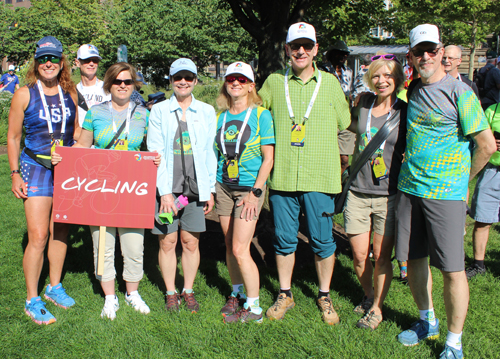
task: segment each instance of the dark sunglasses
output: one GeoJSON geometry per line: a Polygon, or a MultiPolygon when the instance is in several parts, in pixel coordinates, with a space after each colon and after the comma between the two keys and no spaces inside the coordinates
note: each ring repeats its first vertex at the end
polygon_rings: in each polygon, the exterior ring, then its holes
{"type": "Polygon", "coordinates": [[[174,81],[177,82],[181,81],[183,79],[187,82],[193,82],[196,78],[196,76],[192,75],[174,75],[173,78],[174,81]]]}
{"type": "Polygon", "coordinates": [[[382,59],[395,61],[399,63],[399,61],[395,54],[385,54],[383,55],[378,55],[371,57],[371,61],[374,61],[382,58],[382,59]]]}
{"type": "Polygon", "coordinates": [[[89,64],[87,63],[93,62],[94,64],[98,64],[100,61],[100,59],[98,58],[89,58],[85,59],[80,59],[79,61],[84,64],[89,64]]]}
{"type": "Polygon", "coordinates": [[[232,83],[236,81],[237,81],[241,84],[244,84],[248,82],[249,81],[246,77],[242,76],[238,77],[232,76],[227,76],[225,80],[228,83],[232,83]]]}
{"type": "Polygon", "coordinates": [[[302,47],[306,52],[310,51],[314,48],[315,44],[316,43],[309,42],[311,43],[296,44],[298,43],[290,43],[289,45],[291,50],[293,51],[297,51],[302,47]]]}
{"type": "Polygon", "coordinates": [[[134,85],[134,81],[131,79],[127,79],[123,80],[119,79],[116,79],[112,81],[113,85],[121,86],[123,82],[126,86],[134,85]]]}
{"type": "Polygon", "coordinates": [[[48,62],[49,61],[54,64],[56,64],[60,63],[61,59],[61,58],[51,55],[47,55],[37,58],[37,60],[40,64],[44,64],[48,62]]]}
{"type": "Polygon", "coordinates": [[[417,57],[422,57],[426,52],[431,57],[435,57],[441,48],[442,47],[437,47],[434,49],[415,49],[411,50],[414,56],[417,57]]]}

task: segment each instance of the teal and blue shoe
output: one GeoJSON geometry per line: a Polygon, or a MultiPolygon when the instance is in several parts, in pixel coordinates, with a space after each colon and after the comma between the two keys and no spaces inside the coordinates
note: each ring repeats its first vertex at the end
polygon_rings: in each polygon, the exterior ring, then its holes
{"type": "Polygon", "coordinates": [[[454,348],[447,345],[445,345],[445,347],[443,351],[440,355],[439,359],[462,359],[464,358],[462,350],[458,350],[454,348]]]}
{"type": "Polygon", "coordinates": [[[49,286],[47,286],[44,296],[46,299],[51,301],[55,304],[65,309],[69,308],[75,304],[75,302],[70,296],[66,294],[66,292],[61,283],[60,283],[55,286],[49,291],[49,286]]]}
{"type": "Polygon", "coordinates": [[[25,311],[27,315],[31,317],[34,322],[41,325],[44,324],[50,324],[56,322],[56,318],[45,308],[45,302],[42,301],[40,297],[32,297],[29,304],[26,301],[25,307],[25,311]]]}
{"type": "Polygon", "coordinates": [[[428,339],[437,339],[439,336],[439,321],[436,317],[436,324],[432,327],[429,322],[421,319],[413,323],[409,329],[404,331],[398,335],[398,341],[406,346],[413,346],[418,344],[421,340],[428,339]]]}

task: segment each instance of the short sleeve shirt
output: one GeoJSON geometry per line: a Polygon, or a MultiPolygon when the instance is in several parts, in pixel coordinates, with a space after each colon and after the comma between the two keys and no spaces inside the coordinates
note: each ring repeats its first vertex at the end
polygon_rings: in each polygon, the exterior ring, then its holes
{"type": "Polygon", "coordinates": [[[238,159],[239,181],[230,181],[227,172],[227,159],[235,159],[235,154],[237,139],[240,133],[247,111],[242,112],[234,115],[226,111],[219,114],[217,122],[217,134],[215,140],[215,144],[218,156],[217,181],[225,184],[231,187],[253,187],[257,178],[263,160],[261,150],[261,145],[271,145],[275,144],[274,130],[273,120],[270,112],[262,108],[258,109],[253,109],[241,136],[238,159]],[[223,135],[224,143],[226,150],[226,156],[223,156],[220,138],[225,114],[226,116],[226,122],[223,135]]]}
{"type": "Polygon", "coordinates": [[[500,89],[498,89],[497,85],[500,84],[500,69],[497,67],[492,67],[488,72],[485,79],[484,87],[486,94],[482,100],[484,104],[492,104],[500,102],[500,89]]]}
{"type": "Polygon", "coordinates": [[[111,95],[109,94],[106,95],[103,89],[103,81],[97,79],[95,85],[91,86],[84,86],[81,82],[77,85],[77,89],[83,97],[87,110],[81,107],[79,102],[78,110],[80,127],[82,125],[84,120],[88,109],[97,104],[107,101],[111,100],[111,95]]]}
{"type": "MultiPolygon", "coordinates": [[[[485,115],[490,126],[492,131],[500,133],[500,102],[487,108],[485,112],[485,115]]],[[[489,162],[496,166],[500,166],[500,151],[496,151],[490,158],[489,162]]]]}
{"type": "Polygon", "coordinates": [[[182,158],[184,156],[184,166],[186,175],[193,179],[196,179],[196,174],[194,166],[193,151],[191,141],[188,130],[187,121],[179,121],[180,126],[178,128],[174,137],[173,144],[174,167],[173,176],[172,193],[182,193],[184,189],[184,179],[182,158]],[[185,156],[180,155],[183,147],[183,155],[185,156]],[[181,146],[181,140],[182,142],[182,147],[181,146]]]}
{"type": "MultiPolygon", "coordinates": [[[[89,131],[93,132],[94,144],[95,148],[104,149],[111,141],[115,135],[113,131],[113,119],[115,122],[117,131],[127,118],[128,109],[119,112],[113,109],[111,114],[109,110],[109,101],[93,106],[87,113],[82,128],[89,131]]],[[[145,107],[137,106],[131,117],[130,126],[130,132],[127,136],[125,129],[120,133],[119,139],[128,139],[128,151],[139,151],[142,143],[146,134],[149,117],[149,112],[145,107]]],[[[115,149],[113,145],[110,149],[115,149]]]]}
{"type": "Polygon", "coordinates": [[[398,189],[402,191],[419,197],[444,200],[465,200],[470,173],[472,144],[469,135],[490,128],[477,98],[469,86],[447,75],[443,79],[434,83],[425,85],[420,82],[415,88],[408,102],[407,141],[405,157],[399,176],[398,189]]]}
{"type": "MultiPolygon", "coordinates": [[[[263,101],[263,106],[271,111],[274,121],[276,146],[275,151],[274,166],[269,179],[269,187],[274,190],[294,192],[300,191],[309,192],[319,192],[333,194],[341,192],[341,173],[339,149],[337,139],[337,131],[346,129],[350,123],[350,115],[349,106],[338,80],[331,74],[321,71],[322,81],[319,91],[306,124],[306,133],[303,147],[291,146],[291,135],[292,123],[287,106],[284,83],[286,70],[280,70],[267,78],[259,93],[263,101]]],[[[314,63],[315,73],[305,83],[290,70],[288,76],[289,87],[291,104],[296,120],[302,119],[310,102],[318,80],[319,71],[314,63]]]]}
{"type": "Polygon", "coordinates": [[[8,73],[4,73],[6,74],[3,74],[0,80],[5,88],[4,91],[8,91],[12,93],[14,93],[15,89],[15,86],[19,84],[19,80],[16,74],[12,75],[8,73]]]}

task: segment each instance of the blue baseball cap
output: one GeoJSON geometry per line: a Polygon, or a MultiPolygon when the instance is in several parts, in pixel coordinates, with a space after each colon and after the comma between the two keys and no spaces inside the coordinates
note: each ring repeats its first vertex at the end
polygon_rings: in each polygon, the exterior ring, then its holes
{"type": "Polygon", "coordinates": [[[175,75],[177,73],[181,71],[186,70],[191,72],[196,75],[197,75],[197,70],[196,66],[192,60],[185,58],[180,58],[173,62],[170,67],[170,71],[169,76],[171,77],[175,75]]]}
{"type": "Polygon", "coordinates": [[[35,59],[45,55],[51,55],[56,56],[60,58],[62,57],[63,50],[63,46],[61,42],[52,36],[46,36],[37,42],[35,54],[35,59]]]}

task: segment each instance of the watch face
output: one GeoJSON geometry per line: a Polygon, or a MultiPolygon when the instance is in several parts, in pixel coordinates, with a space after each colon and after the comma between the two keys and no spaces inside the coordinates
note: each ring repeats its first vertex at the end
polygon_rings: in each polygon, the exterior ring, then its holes
{"type": "Polygon", "coordinates": [[[260,197],[262,194],[262,190],[259,188],[256,188],[252,189],[252,191],[256,197],[260,197]]]}

